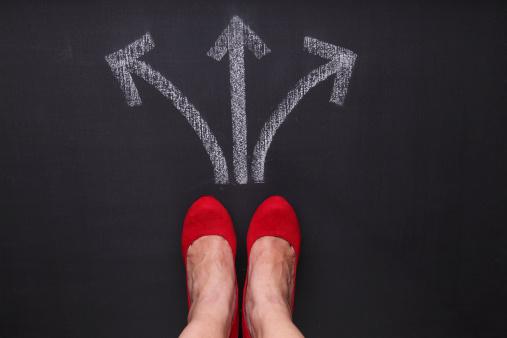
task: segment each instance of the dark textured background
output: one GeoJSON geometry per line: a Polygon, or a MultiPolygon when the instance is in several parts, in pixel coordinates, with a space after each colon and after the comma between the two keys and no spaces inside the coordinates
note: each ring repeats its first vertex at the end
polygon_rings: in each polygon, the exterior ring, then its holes
{"type": "Polygon", "coordinates": [[[507,329],[506,161],[507,65],[506,7],[499,2],[412,4],[341,2],[260,2],[254,4],[171,2],[48,2],[26,1],[0,7],[0,337],[176,337],[186,323],[185,273],[180,248],[181,225],[188,206],[201,194],[214,194],[229,210],[238,234],[237,274],[242,287],[246,266],[245,238],[250,219],[257,206],[270,194],[282,194],[294,207],[300,219],[303,243],[297,281],[294,320],[307,337],[502,337],[507,329]],[[214,185],[212,167],[202,145],[186,121],[168,100],[140,78],[133,77],[144,104],[130,109],[104,57],[150,32],[157,46],[142,58],[176,85],[200,111],[216,135],[231,166],[232,152],[228,58],[218,62],[205,55],[234,14],[240,16],[273,51],[261,60],[246,52],[246,77],[249,155],[265,120],[297,80],[326,61],[303,50],[303,37],[308,36],[350,49],[358,54],[344,107],[328,103],[333,82],[331,78],[310,91],[278,131],[266,159],[266,184],[214,185]]]}

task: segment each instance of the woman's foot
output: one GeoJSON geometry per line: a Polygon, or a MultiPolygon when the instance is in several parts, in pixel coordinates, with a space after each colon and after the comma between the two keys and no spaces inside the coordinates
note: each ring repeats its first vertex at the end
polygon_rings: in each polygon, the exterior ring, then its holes
{"type": "Polygon", "coordinates": [[[190,303],[190,310],[188,316],[188,325],[179,337],[229,337],[237,299],[234,260],[233,253],[227,240],[220,236],[214,235],[201,237],[193,242],[187,250],[186,264],[187,270],[187,286],[190,303]]]}
{"type": "Polygon", "coordinates": [[[245,297],[245,303],[244,314],[249,331],[253,337],[304,337],[292,322],[291,310],[295,276],[296,254],[289,242],[281,238],[272,236],[266,236],[258,239],[253,244],[250,252],[247,281],[248,285],[245,297]]]}

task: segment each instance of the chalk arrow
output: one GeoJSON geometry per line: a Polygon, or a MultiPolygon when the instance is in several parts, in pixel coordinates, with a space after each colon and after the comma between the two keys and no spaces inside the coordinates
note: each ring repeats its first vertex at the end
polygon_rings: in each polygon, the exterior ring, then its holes
{"type": "Polygon", "coordinates": [[[118,81],[129,106],[136,106],[142,103],[137,89],[132,78],[132,73],[140,77],[152,85],[168,99],[169,99],[182,114],[190,124],[202,142],[210,158],[214,171],[215,183],[220,184],[224,184],[228,183],[228,171],[226,162],[223,152],[210,128],[197,110],[181,92],[167,79],[144,62],[137,59],[155,47],[151,34],[147,33],[142,37],[124,48],[106,56],[105,58],[118,81]]]}
{"type": "Polygon", "coordinates": [[[247,155],[247,139],[245,85],[245,77],[244,50],[245,46],[253,52],[255,56],[259,59],[271,51],[258,36],[238,17],[234,16],[227,27],[219,37],[212,48],[208,51],[207,55],[219,61],[229,52],[229,67],[230,73],[231,95],[232,124],[233,138],[233,155],[234,175],[237,183],[244,184],[248,182],[247,155]]]}
{"type": "Polygon", "coordinates": [[[339,105],[343,105],[352,71],[357,55],[350,50],[317,40],[317,39],[306,37],[304,40],[304,46],[309,52],[330,60],[331,61],[312,71],[301,79],[299,80],[294,89],[290,91],[285,99],[278,105],[276,109],[262,128],[260,136],[254,149],[252,165],[252,175],[254,182],[259,183],[264,182],[264,173],[266,156],[274,136],[277,130],[297,104],[309,90],[335,73],[336,77],[330,101],[339,105]]]}

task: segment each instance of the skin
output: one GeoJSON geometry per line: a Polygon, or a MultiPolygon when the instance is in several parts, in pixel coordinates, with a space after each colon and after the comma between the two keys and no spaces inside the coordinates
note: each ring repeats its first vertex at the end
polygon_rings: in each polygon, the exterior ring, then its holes
{"type": "MultiPolygon", "coordinates": [[[[252,246],[249,262],[248,286],[245,298],[245,313],[247,324],[252,337],[257,338],[269,337],[290,338],[304,337],[293,323],[290,309],[293,295],[295,262],[295,253],[291,245],[283,239],[277,237],[267,236],[258,239],[252,246]]],[[[237,296],[235,292],[235,280],[234,263],[231,249],[226,240],[219,236],[204,236],[195,241],[187,251],[187,284],[191,301],[191,305],[188,317],[188,324],[179,337],[229,337],[237,296]]]]}
{"type": "Polygon", "coordinates": [[[187,252],[187,286],[189,293],[191,306],[187,319],[188,323],[180,336],[181,338],[212,337],[229,337],[237,296],[235,290],[235,275],[233,254],[228,242],[220,236],[203,236],[192,243],[187,252]]]}

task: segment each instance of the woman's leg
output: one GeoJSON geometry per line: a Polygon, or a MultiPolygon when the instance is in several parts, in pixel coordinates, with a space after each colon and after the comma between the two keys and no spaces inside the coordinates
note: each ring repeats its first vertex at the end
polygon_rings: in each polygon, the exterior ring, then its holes
{"type": "Polygon", "coordinates": [[[292,246],[285,239],[269,236],[265,236],[256,240],[251,249],[248,268],[249,272],[247,291],[245,297],[245,314],[247,324],[252,337],[257,338],[265,337],[272,338],[291,338],[304,337],[292,322],[291,307],[294,285],[294,275],[296,256],[292,246]]]}
{"type": "Polygon", "coordinates": [[[228,242],[220,236],[211,235],[202,237],[193,242],[187,252],[187,285],[191,304],[188,316],[188,324],[179,337],[185,338],[206,337],[229,337],[237,297],[235,289],[236,284],[233,254],[228,242]]]}

